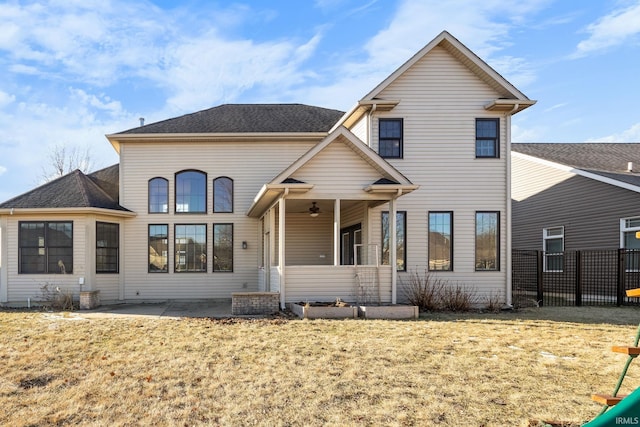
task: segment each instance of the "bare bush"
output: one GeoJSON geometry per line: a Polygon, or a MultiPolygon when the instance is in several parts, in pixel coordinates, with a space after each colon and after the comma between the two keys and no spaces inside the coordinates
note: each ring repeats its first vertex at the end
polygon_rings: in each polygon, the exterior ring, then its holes
{"type": "Polygon", "coordinates": [[[58,286],[55,286],[49,283],[46,283],[40,287],[40,301],[44,302],[52,308],[58,310],[72,311],[74,308],[73,293],[66,289],[62,289],[58,286]]]}
{"type": "Polygon", "coordinates": [[[485,310],[494,313],[500,312],[502,308],[502,301],[501,294],[492,291],[488,296],[485,296],[484,301],[485,302],[484,307],[485,310]]]}
{"type": "Polygon", "coordinates": [[[403,287],[407,300],[413,305],[417,306],[422,310],[432,311],[440,309],[441,303],[442,290],[445,286],[445,282],[439,278],[435,278],[426,271],[423,277],[417,272],[410,272],[409,283],[403,283],[403,287]]]}
{"type": "Polygon", "coordinates": [[[455,312],[471,310],[477,301],[476,293],[475,289],[471,288],[459,283],[455,283],[454,285],[447,286],[443,286],[441,298],[442,304],[442,309],[455,312]]]}

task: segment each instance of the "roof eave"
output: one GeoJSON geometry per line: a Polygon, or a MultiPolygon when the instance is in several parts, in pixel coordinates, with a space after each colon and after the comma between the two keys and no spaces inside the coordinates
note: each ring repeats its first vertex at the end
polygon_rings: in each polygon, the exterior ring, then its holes
{"type": "Polygon", "coordinates": [[[508,99],[500,98],[492,101],[484,105],[485,110],[495,112],[502,112],[506,113],[515,114],[535,104],[537,101],[533,100],[513,99],[508,99]]]}
{"type": "Polygon", "coordinates": [[[252,204],[245,214],[250,217],[257,218],[261,217],[273,204],[282,194],[302,194],[307,192],[314,188],[314,184],[302,183],[284,183],[280,184],[267,184],[263,185],[257,194],[252,204]]]}
{"type": "MultiPolygon", "coordinates": [[[[143,133],[109,134],[105,136],[111,143],[115,147],[124,142],[171,142],[180,140],[197,141],[205,141],[209,142],[216,141],[243,140],[270,141],[310,140],[313,141],[324,138],[328,133],[326,132],[256,132],[252,133],[143,133]]],[[[119,151],[117,147],[115,151],[119,151]]]]}
{"type": "Polygon", "coordinates": [[[373,184],[364,188],[364,191],[374,194],[382,194],[386,193],[391,194],[395,194],[399,196],[406,194],[418,189],[420,187],[417,185],[395,184],[373,184]]]}
{"type": "Polygon", "coordinates": [[[67,208],[4,208],[0,209],[0,215],[31,215],[54,214],[99,214],[120,217],[133,217],[137,216],[137,213],[130,211],[91,207],[69,207],[67,208]]]}
{"type": "Polygon", "coordinates": [[[343,126],[349,129],[369,111],[375,108],[376,111],[389,111],[399,104],[401,100],[394,100],[374,99],[368,100],[364,99],[361,100],[347,112],[343,116],[331,129],[329,132],[330,133],[337,129],[338,127],[343,126]]]}

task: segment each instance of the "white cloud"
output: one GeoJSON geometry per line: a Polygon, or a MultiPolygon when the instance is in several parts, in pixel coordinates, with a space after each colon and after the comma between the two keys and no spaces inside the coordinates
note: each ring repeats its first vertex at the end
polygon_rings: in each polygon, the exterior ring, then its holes
{"type": "Polygon", "coordinates": [[[0,91],[0,108],[1,108],[10,104],[14,102],[15,100],[15,96],[7,93],[1,90],[0,91]]]}
{"type": "Polygon", "coordinates": [[[3,166],[0,165],[0,176],[6,172],[7,172],[7,168],[3,166]]]}
{"type": "Polygon", "coordinates": [[[621,132],[598,138],[587,139],[587,142],[607,142],[611,143],[618,142],[640,142],[640,123],[636,123],[629,128],[621,132]]]}
{"type": "Polygon", "coordinates": [[[580,57],[590,53],[603,50],[618,45],[622,44],[640,33],[640,1],[636,1],[635,4],[623,9],[619,9],[601,18],[596,22],[589,25],[586,29],[590,36],[578,44],[574,57],[580,57]]]}

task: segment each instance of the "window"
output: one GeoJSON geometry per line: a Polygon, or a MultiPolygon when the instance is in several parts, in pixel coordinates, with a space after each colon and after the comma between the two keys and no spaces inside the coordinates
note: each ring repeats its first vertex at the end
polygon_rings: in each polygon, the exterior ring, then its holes
{"type": "Polygon", "coordinates": [[[499,212],[476,212],[476,234],[475,271],[499,271],[499,212]]]}
{"type": "Polygon", "coordinates": [[[73,222],[19,222],[19,274],[64,274],[73,272],[73,222]]]}
{"type": "Polygon", "coordinates": [[[621,247],[628,250],[625,253],[625,265],[627,271],[640,271],[640,217],[631,218],[621,219],[620,223],[621,231],[621,247]]]}
{"type": "Polygon", "coordinates": [[[453,242],[452,238],[453,230],[453,212],[446,211],[444,212],[429,212],[428,217],[428,228],[429,232],[428,239],[428,269],[431,271],[453,271],[453,242]]]}
{"type": "Polygon", "coordinates": [[[213,213],[229,213],[233,212],[233,180],[227,177],[219,177],[213,180],[213,213]]]}
{"type": "Polygon", "coordinates": [[[213,272],[233,272],[233,224],[213,224],[213,272]]]}
{"type": "Polygon", "coordinates": [[[148,181],[148,193],[149,213],[168,213],[168,181],[163,178],[154,178],[148,181]]]}
{"type": "MultiPolygon", "coordinates": [[[[406,211],[396,211],[396,267],[397,271],[406,271],[406,211]]],[[[389,265],[390,249],[389,216],[389,211],[382,211],[382,265],[389,265]]]]}
{"type": "Polygon", "coordinates": [[[175,225],[175,272],[206,272],[207,260],[207,229],[205,224],[182,224],[180,225],[175,225]]]}
{"type": "Polygon", "coordinates": [[[176,174],[176,202],[175,213],[206,213],[206,174],[202,172],[192,170],[180,172],[176,174]]]}
{"type": "Polygon", "coordinates": [[[543,229],[543,240],[544,262],[544,272],[562,272],[564,265],[564,226],[548,228],[543,229]]]}
{"type": "Polygon", "coordinates": [[[402,158],[403,154],[403,119],[379,119],[379,155],[384,158],[402,158]]]}
{"type": "Polygon", "coordinates": [[[499,158],[499,119],[476,119],[476,158],[499,158]]]}
{"type": "Polygon", "coordinates": [[[149,231],[148,243],[149,249],[149,260],[148,273],[168,273],[168,225],[164,224],[149,224],[149,231]]]}
{"type": "Polygon", "coordinates": [[[119,231],[119,224],[113,223],[96,222],[96,273],[118,273],[119,231]]]}

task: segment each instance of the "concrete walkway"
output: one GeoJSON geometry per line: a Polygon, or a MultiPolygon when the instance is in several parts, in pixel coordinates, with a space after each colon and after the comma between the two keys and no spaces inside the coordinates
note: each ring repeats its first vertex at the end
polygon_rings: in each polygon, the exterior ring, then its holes
{"type": "Polygon", "coordinates": [[[231,299],[213,299],[211,300],[189,301],[166,301],[154,303],[127,303],[112,305],[104,305],[91,310],[82,310],[74,312],[82,318],[107,318],[130,317],[180,318],[184,317],[199,318],[205,318],[209,317],[220,318],[232,317],[231,304],[231,299]]]}

